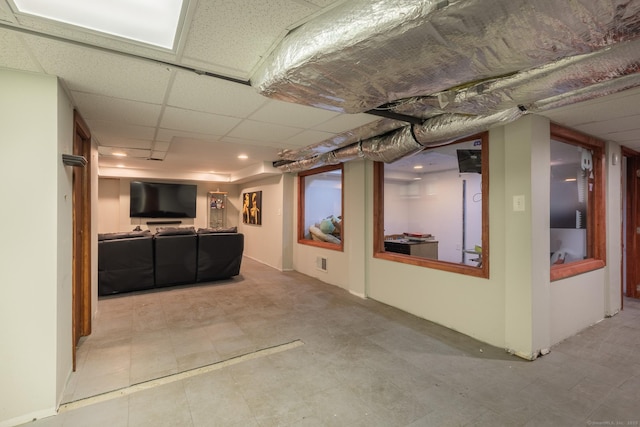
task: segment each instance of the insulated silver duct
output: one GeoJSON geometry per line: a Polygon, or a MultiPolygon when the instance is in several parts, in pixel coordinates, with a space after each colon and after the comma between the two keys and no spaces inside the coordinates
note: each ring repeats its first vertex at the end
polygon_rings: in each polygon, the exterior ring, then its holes
{"type": "Polygon", "coordinates": [[[544,66],[518,73],[511,76],[480,83],[464,89],[447,91],[437,94],[441,111],[468,114],[489,114],[575,91],[595,84],[640,72],[640,39],[608,47],[597,52],[565,58],[544,66]]]}
{"type": "Polygon", "coordinates": [[[497,78],[537,67],[567,57],[594,52],[616,43],[637,38],[640,34],[640,0],[594,0],[588,1],[524,0],[353,0],[346,2],[291,32],[265,61],[255,74],[251,84],[262,94],[279,99],[349,113],[363,112],[404,98],[429,95],[471,82],[497,78]]]}
{"type": "Polygon", "coordinates": [[[549,0],[450,0],[355,0],[346,2],[289,34],[259,70],[252,82],[263,94],[288,101],[345,112],[385,110],[423,120],[423,124],[410,127],[389,118],[299,150],[280,153],[282,158],[292,161],[285,167],[306,169],[361,157],[377,161],[391,162],[429,146],[442,145],[516,119],[526,112],[540,112],[634,87],[640,86],[640,0],[572,0],[564,2],[549,0]]]}
{"type": "Polygon", "coordinates": [[[294,160],[311,158],[340,148],[350,146],[358,141],[382,134],[406,126],[406,123],[395,120],[387,119],[380,119],[352,130],[341,133],[333,137],[315,144],[296,150],[282,150],[279,154],[280,158],[286,160],[294,160]]]}
{"type": "Polygon", "coordinates": [[[457,139],[484,131],[495,125],[505,124],[520,117],[524,113],[518,107],[488,116],[473,116],[443,115],[428,120],[422,125],[407,126],[380,136],[373,137],[347,147],[338,149],[333,152],[323,154],[310,159],[305,159],[278,166],[282,170],[288,172],[297,172],[319,166],[352,160],[358,158],[363,157],[369,160],[391,163],[401,158],[421,151],[426,148],[434,147],[451,143],[457,139]]]}
{"type": "Polygon", "coordinates": [[[516,107],[508,110],[499,112],[488,116],[473,116],[451,115],[447,114],[429,119],[421,126],[415,126],[413,130],[414,135],[417,141],[424,146],[433,147],[450,143],[458,139],[485,131],[496,125],[509,123],[519,118],[523,115],[523,111],[516,107]]]}
{"type": "Polygon", "coordinates": [[[636,73],[631,75],[626,76],[596,84],[568,94],[561,94],[557,96],[538,101],[526,107],[529,112],[536,113],[550,110],[612,94],[633,88],[640,87],[640,74],[636,73]]]}

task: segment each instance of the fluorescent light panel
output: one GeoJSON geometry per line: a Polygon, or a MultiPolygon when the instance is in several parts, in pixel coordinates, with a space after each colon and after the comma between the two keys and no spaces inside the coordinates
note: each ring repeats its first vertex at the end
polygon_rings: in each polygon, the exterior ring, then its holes
{"type": "Polygon", "coordinates": [[[182,8],[183,0],[13,0],[20,12],[37,16],[145,43],[169,49],[173,48],[182,8]]]}

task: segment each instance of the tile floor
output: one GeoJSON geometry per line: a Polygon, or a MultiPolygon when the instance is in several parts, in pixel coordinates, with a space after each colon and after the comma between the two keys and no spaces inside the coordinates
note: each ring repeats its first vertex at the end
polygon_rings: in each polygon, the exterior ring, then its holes
{"type": "Polygon", "coordinates": [[[549,355],[531,363],[470,338],[371,300],[364,300],[295,272],[282,273],[245,258],[241,277],[205,286],[170,288],[157,292],[138,293],[101,299],[93,334],[82,341],[78,354],[78,368],[68,384],[64,401],[81,407],[61,411],[57,416],[35,421],[27,426],[364,426],[562,426],[611,425],[638,426],[640,421],[640,301],[626,300],[624,311],[555,346],[549,355]],[[82,399],[158,378],[171,379],[173,374],[204,366],[221,368],[82,407],[82,399]],[[298,340],[304,345],[249,360],[233,358],[298,340]],[[215,363],[229,360],[238,362],[226,367],[215,363]]]}

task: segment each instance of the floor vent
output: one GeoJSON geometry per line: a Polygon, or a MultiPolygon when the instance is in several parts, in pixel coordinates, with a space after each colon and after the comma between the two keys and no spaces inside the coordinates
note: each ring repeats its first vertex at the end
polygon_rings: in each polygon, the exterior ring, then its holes
{"type": "Polygon", "coordinates": [[[316,260],[316,266],[318,270],[322,271],[327,272],[327,258],[321,257],[317,257],[316,260]]]}

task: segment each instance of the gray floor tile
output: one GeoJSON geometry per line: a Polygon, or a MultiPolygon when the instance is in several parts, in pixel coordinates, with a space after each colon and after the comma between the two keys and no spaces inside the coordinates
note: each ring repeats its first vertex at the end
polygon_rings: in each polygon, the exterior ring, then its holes
{"type": "Polygon", "coordinates": [[[461,334],[371,300],[364,300],[296,272],[280,272],[245,258],[240,276],[226,281],[100,298],[93,334],[81,340],[76,371],[70,378],[64,396],[65,402],[103,393],[141,383],[142,390],[30,423],[35,426],[234,426],[253,427],[276,426],[496,426],[593,425],[597,422],[633,423],[639,419],[640,387],[640,301],[625,300],[625,310],[553,347],[551,353],[531,363],[461,334]],[[255,354],[260,349],[271,349],[300,339],[302,346],[268,355],[255,354]],[[163,377],[163,385],[146,382],[163,377]]]}

